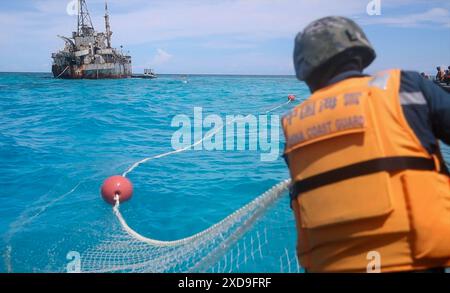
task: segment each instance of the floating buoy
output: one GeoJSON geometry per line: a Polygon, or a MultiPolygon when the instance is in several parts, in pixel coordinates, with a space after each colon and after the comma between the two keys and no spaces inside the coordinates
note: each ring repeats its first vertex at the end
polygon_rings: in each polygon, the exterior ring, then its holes
{"type": "Polygon", "coordinates": [[[291,94],[291,95],[288,96],[288,100],[291,101],[295,101],[296,97],[296,96],[291,94]]]}
{"type": "Polygon", "coordinates": [[[113,176],[106,179],[103,184],[101,188],[101,193],[104,200],[113,205],[116,203],[115,197],[118,195],[120,204],[121,203],[128,200],[131,198],[133,192],[133,188],[132,184],[130,180],[122,176],[116,175],[118,176],[113,176]]]}

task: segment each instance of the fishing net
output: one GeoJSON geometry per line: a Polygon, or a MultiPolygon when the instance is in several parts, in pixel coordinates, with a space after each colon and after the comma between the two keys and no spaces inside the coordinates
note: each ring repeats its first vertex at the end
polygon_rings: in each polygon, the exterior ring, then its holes
{"type": "MultiPolygon", "coordinates": [[[[118,200],[112,210],[112,219],[103,227],[100,221],[95,226],[89,225],[77,224],[79,233],[93,234],[96,241],[80,249],[79,260],[79,269],[74,271],[99,273],[106,272],[222,272],[282,272],[291,273],[303,271],[296,258],[295,247],[296,240],[295,223],[292,213],[288,207],[289,199],[287,191],[290,181],[286,180],[277,184],[219,222],[200,232],[188,237],[172,241],[162,241],[143,236],[133,229],[126,221],[126,215],[122,214],[118,200]]],[[[79,182],[70,190],[58,196],[48,196],[50,199],[33,208],[27,209],[11,227],[6,240],[7,248],[4,252],[5,270],[9,272],[16,271],[28,271],[32,262],[32,270],[37,272],[58,271],[68,271],[67,262],[61,265],[61,260],[71,260],[65,256],[67,252],[62,246],[70,247],[71,231],[66,231],[64,235],[52,235],[56,243],[47,252],[48,258],[32,259],[40,249],[39,245],[53,240],[40,237],[36,239],[21,234],[26,231],[25,226],[38,219],[43,222],[42,215],[51,208],[57,208],[57,204],[76,193],[92,193],[92,185],[79,182]],[[16,243],[22,243],[26,241],[36,242],[36,251],[30,250],[27,258],[15,258],[18,252],[16,243]]],[[[124,178],[140,165],[150,161],[186,151],[215,134],[211,133],[201,140],[187,147],[143,159],[135,163],[123,173],[124,178]]],[[[266,112],[268,113],[291,101],[289,101],[266,112]]],[[[58,225],[53,220],[52,225],[58,225]]]]}
{"type": "Polygon", "coordinates": [[[174,241],[160,241],[144,237],[130,228],[120,212],[118,204],[114,208],[114,212],[117,218],[120,232],[116,233],[96,246],[87,250],[81,257],[81,267],[83,272],[234,272],[253,271],[258,266],[258,262],[270,262],[277,267],[265,266],[267,271],[299,272],[301,269],[292,248],[294,241],[293,237],[292,217],[286,208],[282,209],[276,208],[285,193],[290,180],[286,180],[276,185],[254,200],[216,224],[201,232],[189,237],[174,241]],[[292,241],[286,242],[288,246],[269,247],[270,242],[286,241],[288,239],[292,241]],[[285,219],[286,225],[279,225],[281,218],[285,219]],[[278,226],[271,222],[276,220],[278,226]]]}
{"type": "MultiPolygon", "coordinates": [[[[264,255],[268,256],[267,252],[262,251],[269,241],[280,242],[286,241],[286,235],[277,235],[282,229],[276,225],[268,226],[267,221],[262,225],[255,227],[273,206],[286,192],[290,181],[286,180],[274,186],[248,204],[233,213],[218,223],[203,231],[186,238],[173,241],[162,241],[145,237],[132,229],[127,223],[120,210],[120,204],[117,198],[113,211],[120,226],[119,231],[108,239],[103,241],[97,246],[87,250],[81,257],[81,267],[84,272],[231,272],[252,270],[251,266],[256,264],[256,258],[263,259],[264,255]]],[[[183,148],[143,159],[135,163],[123,173],[124,178],[140,165],[161,158],[189,150],[217,133],[218,129],[193,144],[183,148]]],[[[301,269],[296,258],[289,251],[295,250],[285,248],[279,255],[280,271],[297,272],[301,269]]],[[[290,100],[265,112],[265,115],[292,101],[290,100]]],[[[285,218],[285,223],[293,223],[292,219],[285,218]]],[[[242,118],[237,118],[227,123],[233,123],[242,118]]],[[[292,227],[288,227],[287,231],[292,231],[292,227]]],[[[270,271],[278,271],[277,267],[270,271]]]]}

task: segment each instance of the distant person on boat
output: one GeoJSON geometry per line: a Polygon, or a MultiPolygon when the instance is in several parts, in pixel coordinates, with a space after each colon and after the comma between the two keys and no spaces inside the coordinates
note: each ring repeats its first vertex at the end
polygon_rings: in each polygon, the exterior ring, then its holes
{"type": "Polygon", "coordinates": [[[437,69],[437,73],[435,78],[436,80],[436,81],[440,82],[444,80],[445,74],[445,72],[441,69],[442,68],[438,66],[436,69],[437,69]]]}
{"type": "Polygon", "coordinates": [[[421,76],[426,79],[428,79],[428,76],[423,72],[421,72],[421,76]]]}
{"type": "Polygon", "coordinates": [[[295,216],[298,235],[297,252],[302,266],[309,272],[367,272],[426,271],[444,272],[444,268],[450,265],[450,181],[449,172],[440,151],[439,140],[450,145],[450,96],[434,83],[421,77],[420,73],[396,69],[386,70],[373,75],[364,74],[363,70],[375,59],[376,53],[362,29],[351,19],[340,17],[327,17],[312,22],[295,38],[294,62],[297,78],[305,82],[313,94],[283,118],[282,123],[286,139],[285,156],[292,180],[290,191],[291,205],[295,216]]]}
{"type": "Polygon", "coordinates": [[[444,79],[443,81],[447,83],[450,83],[450,65],[447,70],[446,69],[444,79]]]}

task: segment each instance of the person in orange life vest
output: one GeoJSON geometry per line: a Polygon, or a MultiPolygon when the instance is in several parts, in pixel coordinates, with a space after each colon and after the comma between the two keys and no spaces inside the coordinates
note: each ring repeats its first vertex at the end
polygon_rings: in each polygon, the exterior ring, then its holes
{"type": "Polygon", "coordinates": [[[297,78],[307,83],[312,95],[282,118],[282,123],[286,141],[284,157],[288,165],[292,181],[290,190],[291,204],[295,217],[298,237],[297,252],[300,263],[309,272],[355,272],[442,271],[450,265],[450,187],[449,172],[441,153],[439,140],[450,145],[450,95],[418,73],[396,69],[387,70],[371,76],[361,73],[376,57],[375,51],[360,27],[350,19],[339,17],[327,17],[312,22],[295,38],[294,63],[297,78]]]}

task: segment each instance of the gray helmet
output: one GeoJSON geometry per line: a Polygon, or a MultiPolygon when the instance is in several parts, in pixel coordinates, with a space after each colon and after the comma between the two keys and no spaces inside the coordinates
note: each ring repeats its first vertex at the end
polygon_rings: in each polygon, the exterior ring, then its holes
{"type": "Polygon", "coordinates": [[[294,59],[294,66],[296,71],[296,75],[299,80],[306,80],[313,71],[337,55],[349,49],[357,49],[362,61],[363,68],[367,67],[376,57],[375,51],[362,30],[354,21],[343,17],[332,16],[319,19],[311,23],[301,32],[297,36],[295,40],[294,59]]]}

